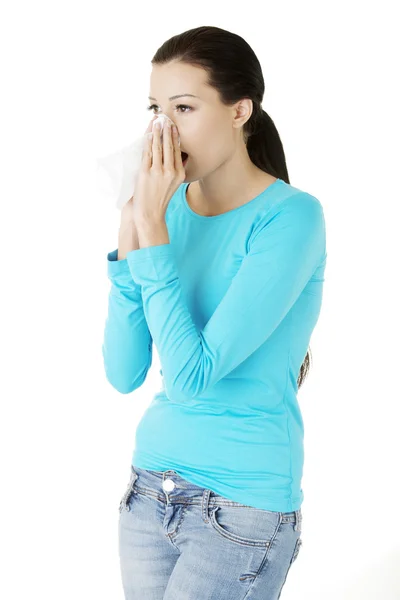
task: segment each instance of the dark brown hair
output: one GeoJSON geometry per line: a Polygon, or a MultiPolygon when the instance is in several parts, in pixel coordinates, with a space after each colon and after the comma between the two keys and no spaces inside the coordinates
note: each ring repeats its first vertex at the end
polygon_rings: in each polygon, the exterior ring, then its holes
{"type": "MultiPolygon", "coordinates": [[[[187,64],[201,67],[207,72],[209,85],[218,90],[220,101],[226,105],[232,105],[244,98],[250,98],[253,103],[253,110],[250,119],[244,124],[243,133],[249,156],[252,162],[262,170],[290,184],[282,142],[272,119],[261,107],[265,89],[261,66],[253,50],[243,38],[229,31],[213,26],[201,26],[176,35],[165,41],[156,52],[151,61],[151,65],[162,65],[174,60],[187,64]]],[[[311,352],[310,347],[301,366],[297,382],[299,388],[302,384],[310,368],[311,352]]]]}

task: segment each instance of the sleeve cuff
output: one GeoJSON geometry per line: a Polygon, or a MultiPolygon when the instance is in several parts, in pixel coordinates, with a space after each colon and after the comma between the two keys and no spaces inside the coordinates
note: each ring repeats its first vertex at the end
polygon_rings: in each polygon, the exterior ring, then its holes
{"type": "Polygon", "coordinates": [[[170,243],[160,245],[141,248],[127,253],[126,257],[133,279],[141,285],[174,279],[178,278],[178,272],[172,247],[170,243]]]}
{"type": "Polygon", "coordinates": [[[107,254],[107,266],[109,275],[114,275],[122,273],[126,273],[129,272],[129,268],[127,259],[118,260],[118,248],[107,254]]]}

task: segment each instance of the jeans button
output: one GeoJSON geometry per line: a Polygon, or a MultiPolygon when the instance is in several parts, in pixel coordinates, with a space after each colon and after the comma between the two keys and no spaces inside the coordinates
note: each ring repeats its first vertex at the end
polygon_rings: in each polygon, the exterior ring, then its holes
{"type": "Polygon", "coordinates": [[[165,479],[162,484],[164,490],[169,492],[172,491],[175,487],[175,483],[170,479],[165,479]]]}

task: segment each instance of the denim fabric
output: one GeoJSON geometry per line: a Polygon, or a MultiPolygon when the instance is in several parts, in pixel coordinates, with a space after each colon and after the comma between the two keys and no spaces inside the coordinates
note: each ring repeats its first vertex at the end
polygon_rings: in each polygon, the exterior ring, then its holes
{"type": "Polygon", "coordinates": [[[301,509],[291,512],[277,512],[256,508],[230,500],[208,489],[192,484],[172,470],[162,471],[145,470],[132,465],[129,484],[119,504],[119,556],[125,600],[278,600],[290,569],[300,550],[302,517],[301,509]]]}

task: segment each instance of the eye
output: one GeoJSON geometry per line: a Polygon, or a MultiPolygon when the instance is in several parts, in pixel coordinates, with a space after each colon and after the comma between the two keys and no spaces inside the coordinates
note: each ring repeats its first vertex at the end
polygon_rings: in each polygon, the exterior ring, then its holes
{"type": "Polygon", "coordinates": [[[184,113],[189,112],[193,109],[191,107],[187,105],[180,104],[175,107],[177,108],[187,108],[190,110],[188,111],[184,111],[184,113]]]}
{"type": "MultiPolygon", "coordinates": [[[[193,108],[187,105],[180,104],[175,106],[176,109],[180,108],[184,108],[191,109],[188,111],[182,111],[184,112],[178,111],[182,114],[185,114],[186,112],[190,112],[192,109],[193,108]]],[[[147,110],[151,110],[159,108],[156,104],[154,104],[147,107],[147,110]]]]}

